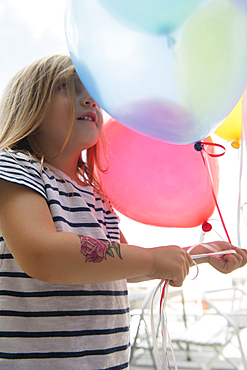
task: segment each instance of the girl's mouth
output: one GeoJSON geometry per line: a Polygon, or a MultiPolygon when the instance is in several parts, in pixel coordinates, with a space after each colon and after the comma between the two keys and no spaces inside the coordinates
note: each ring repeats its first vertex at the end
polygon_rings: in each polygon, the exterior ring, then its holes
{"type": "Polygon", "coordinates": [[[95,123],[97,122],[97,115],[95,113],[91,112],[88,112],[77,118],[79,120],[86,120],[91,121],[95,123]]]}

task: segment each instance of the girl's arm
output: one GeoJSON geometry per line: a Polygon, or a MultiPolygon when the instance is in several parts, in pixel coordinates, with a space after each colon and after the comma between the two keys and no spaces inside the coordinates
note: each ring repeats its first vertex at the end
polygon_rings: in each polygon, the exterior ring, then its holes
{"type": "MultiPolygon", "coordinates": [[[[211,249],[207,249],[207,245],[218,251],[222,251],[232,249],[237,253],[231,254],[227,254],[221,258],[213,257],[204,257],[196,260],[196,264],[208,263],[217,270],[223,273],[229,273],[233,271],[238,268],[243,267],[247,262],[247,250],[242,249],[232,246],[229,242],[219,241],[218,242],[214,242],[202,245],[196,245],[191,252],[191,257],[194,254],[201,254],[210,253],[211,249]]],[[[129,283],[135,283],[149,280],[147,276],[142,276],[144,277],[140,277],[129,279],[128,280],[129,283]]],[[[125,238],[120,231],[120,240],[127,243],[125,238]]],[[[190,247],[182,248],[187,251],[190,247]]]]}
{"type": "Polygon", "coordinates": [[[172,286],[181,286],[189,270],[192,261],[189,255],[179,247],[173,246],[154,248],[143,248],[129,245],[121,242],[119,246],[122,259],[114,252],[114,257],[108,256],[100,262],[86,262],[86,257],[81,251],[81,243],[85,241],[83,237],[79,238],[77,234],[66,232],[57,232],[45,199],[37,192],[27,187],[2,180],[0,180],[0,230],[11,252],[22,269],[30,276],[48,283],[76,285],[96,283],[147,276],[148,278],[169,279],[172,286]]]}
{"type": "MultiPolygon", "coordinates": [[[[146,276],[137,276],[139,277],[129,278],[127,279],[128,283],[135,283],[151,280],[151,279],[146,276]]],[[[120,242],[123,243],[127,244],[127,242],[123,234],[120,229],[120,242]]]]}

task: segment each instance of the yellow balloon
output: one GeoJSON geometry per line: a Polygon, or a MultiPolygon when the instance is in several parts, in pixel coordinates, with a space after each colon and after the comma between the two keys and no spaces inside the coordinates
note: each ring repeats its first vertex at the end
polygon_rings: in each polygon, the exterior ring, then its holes
{"type": "Polygon", "coordinates": [[[241,137],[242,115],[242,97],[237,104],[228,116],[215,132],[215,134],[224,139],[228,141],[233,141],[232,146],[239,149],[239,145],[241,137]]]}

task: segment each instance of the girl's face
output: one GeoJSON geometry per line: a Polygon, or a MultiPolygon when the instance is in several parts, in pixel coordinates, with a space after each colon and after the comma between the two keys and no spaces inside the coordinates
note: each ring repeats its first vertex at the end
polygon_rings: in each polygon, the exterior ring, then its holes
{"type": "Polygon", "coordinates": [[[66,84],[61,83],[56,89],[46,116],[39,132],[35,135],[35,139],[47,159],[56,157],[61,151],[69,135],[69,139],[63,151],[64,154],[69,155],[74,155],[79,156],[82,150],[87,149],[96,144],[99,139],[103,121],[102,117],[102,113],[100,108],[89,94],[76,74],[74,78],[75,90],[75,117],[72,118],[74,122],[71,131],[71,124],[72,120],[71,113],[71,109],[66,84]]]}

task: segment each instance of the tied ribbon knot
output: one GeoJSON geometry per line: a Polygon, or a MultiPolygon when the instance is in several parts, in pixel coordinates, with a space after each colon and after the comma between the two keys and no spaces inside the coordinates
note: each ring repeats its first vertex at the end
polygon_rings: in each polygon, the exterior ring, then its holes
{"type": "Polygon", "coordinates": [[[224,155],[226,150],[224,146],[220,144],[209,142],[204,142],[200,141],[196,143],[195,143],[194,147],[196,151],[202,151],[206,152],[209,156],[214,157],[219,157],[224,155]],[[223,151],[219,153],[214,153],[210,152],[207,150],[207,146],[214,148],[221,148],[223,151]]]}

